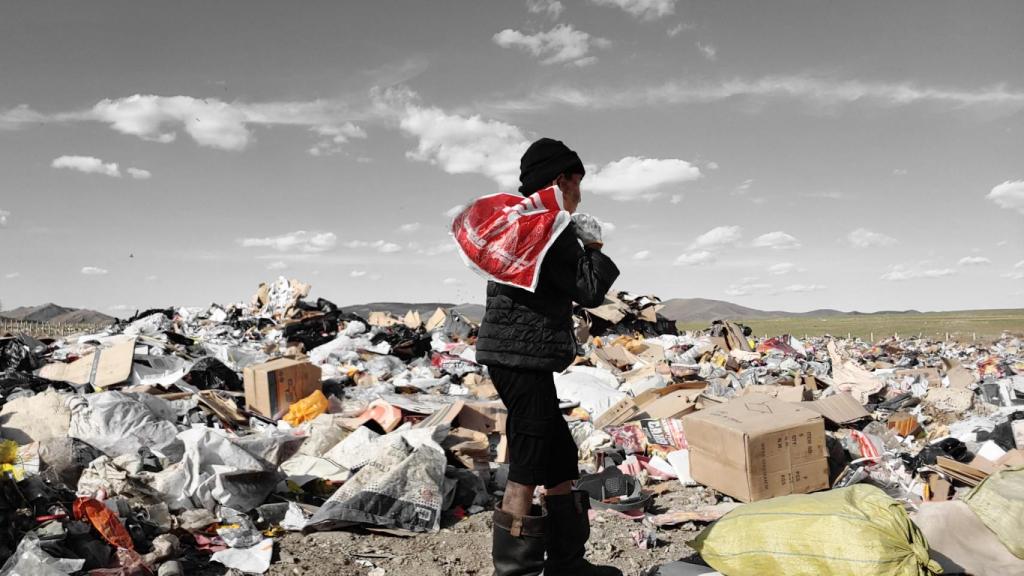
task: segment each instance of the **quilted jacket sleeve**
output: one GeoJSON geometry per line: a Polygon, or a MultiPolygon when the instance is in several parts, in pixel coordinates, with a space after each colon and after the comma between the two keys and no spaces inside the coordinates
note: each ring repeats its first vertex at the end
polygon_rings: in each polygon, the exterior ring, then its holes
{"type": "Polygon", "coordinates": [[[613,261],[599,250],[580,246],[572,225],[556,241],[552,248],[554,258],[546,259],[544,266],[550,268],[544,273],[549,273],[552,283],[561,291],[569,295],[573,301],[585,307],[595,307],[601,305],[605,296],[620,273],[613,261]]]}

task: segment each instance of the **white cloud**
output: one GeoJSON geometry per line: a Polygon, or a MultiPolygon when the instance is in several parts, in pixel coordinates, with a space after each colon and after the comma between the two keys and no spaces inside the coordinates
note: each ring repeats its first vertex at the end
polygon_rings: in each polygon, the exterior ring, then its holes
{"type": "Polygon", "coordinates": [[[988,265],[992,263],[990,259],[986,257],[976,256],[969,256],[961,258],[958,262],[958,265],[963,266],[988,265]]]}
{"type": "Polygon", "coordinates": [[[158,280],[158,276],[156,275],[149,275],[145,277],[146,282],[147,281],[154,281],[158,280]]]}
{"type": "Polygon", "coordinates": [[[707,250],[702,250],[680,254],[676,259],[674,265],[689,266],[695,266],[708,264],[714,261],[715,257],[713,253],[707,250]]]}
{"type": "Polygon", "coordinates": [[[107,123],[116,131],[147,140],[166,143],[174,141],[177,135],[176,129],[184,129],[200,146],[237,150],[248,145],[251,135],[246,126],[246,113],[238,107],[215,99],[204,100],[186,96],[167,97],[138,94],[124,98],[101,100],[90,110],[94,119],[107,123]]]}
{"type": "Polygon", "coordinates": [[[769,76],[751,79],[734,78],[710,82],[687,78],[654,85],[633,84],[626,87],[594,87],[578,88],[557,84],[533,93],[528,98],[492,104],[494,108],[508,110],[537,110],[557,105],[594,109],[633,109],[653,106],[720,102],[725,100],[748,99],[758,102],[794,100],[820,107],[831,107],[857,104],[882,107],[902,107],[920,104],[938,104],[957,110],[969,108],[985,108],[1000,112],[1011,112],[1024,108],[1024,91],[1010,91],[1000,85],[968,90],[901,83],[870,82],[803,75],[769,76]]]}
{"type": "Polygon", "coordinates": [[[686,161],[678,159],[658,159],[628,156],[616,161],[611,162],[602,167],[596,173],[587,176],[584,186],[585,190],[595,194],[608,196],[616,200],[630,200],[638,198],[652,198],[659,195],[659,189],[665,186],[696,180],[702,176],[698,167],[686,161]]]}
{"type": "Polygon", "coordinates": [[[721,167],[720,166],[717,162],[713,161],[710,161],[706,163],[706,168],[709,170],[717,170],[721,167]]]}
{"type": "Polygon", "coordinates": [[[571,62],[570,65],[575,66],[580,68],[588,66],[595,64],[599,59],[595,56],[588,56],[571,62]]]}
{"type": "Polygon", "coordinates": [[[104,275],[108,274],[108,270],[102,268],[91,266],[86,266],[80,269],[81,274],[86,275],[104,275]]]}
{"type": "Polygon", "coordinates": [[[368,273],[364,270],[352,270],[349,275],[350,277],[355,278],[359,278],[364,276],[368,273]]]}
{"type": "Polygon", "coordinates": [[[797,238],[783,231],[775,231],[758,236],[752,241],[752,247],[765,247],[775,249],[794,249],[798,248],[802,245],[797,238]]]}
{"type": "Polygon", "coordinates": [[[442,279],[442,283],[445,285],[460,285],[463,283],[462,282],[455,278],[449,277],[442,279]]]}
{"type": "Polygon", "coordinates": [[[674,205],[677,204],[681,203],[684,198],[685,197],[681,194],[673,194],[670,199],[670,203],[674,205]]]}
{"type": "Polygon", "coordinates": [[[410,223],[404,224],[399,227],[400,232],[408,234],[416,232],[422,228],[422,223],[417,222],[410,223]]]}
{"type": "Polygon", "coordinates": [[[440,241],[428,246],[416,249],[416,253],[428,256],[434,256],[449,253],[456,251],[457,247],[453,239],[440,241]]]}
{"type": "Polygon", "coordinates": [[[718,226],[697,237],[690,247],[691,249],[700,248],[716,248],[724,246],[736,244],[742,237],[742,229],[738,226],[718,226]]]}
{"type": "Polygon", "coordinates": [[[824,290],[828,287],[818,284],[791,284],[780,289],[781,292],[807,292],[824,290]]]}
{"type": "Polygon", "coordinates": [[[654,20],[674,13],[676,0],[590,0],[595,4],[609,6],[616,6],[635,17],[647,20],[654,20]]]}
{"type": "Polygon", "coordinates": [[[845,195],[841,192],[833,190],[828,190],[824,191],[807,192],[800,195],[807,198],[838,200],[845,198],[845,195]]]}
{"type": "Polygon", "coordinates": [[[267,264],[266,269],[269,270],[283,270],[288,268],[288,264],[283,261],[274,261],[267,264]]]}
{"type": "Polygon", "coordinates": [[[771,284],[765,283],[750,282],[748,283],[744,283],[732,284],[727,287],[724,294],[731,296],[741,296],[756,293],[767,292],[772,288],[771,284]]]}
{"type": "Polygon", "coordinates": [[[558,0],[527,0],[526,3],[528,12],[537,14],[544,13],[556,21],[564,10],[563,4],[558,0]]]}
{"type": "Polygon", "coordinates": [[[0,111],[0,130],[16,130],[32,124],[37,124],[49,122],[50,118],[46,115],[33,110],[27,104],[22,104],[5,111],[0,111]]]}
{"type": "Polygon", "coordinates": [[[900,176],[904,176],[908,174],[909,173],[907,169],[897,168],[893,170],[893,175],[900,176]]]}
{"type": "Polygon", "coordinates": [[[994,187],[988,194],[986,198],[994,202],[1002,208],[1014,210],[1024,215],[1024,180],[1017,180],[1015,181],[1006,181],[994,187]]]}
{"type": "Polygon", "coordinates": [[[694,28],[694,25],[684,22],[682,22],[667,30],[666,33],[669,37],[676,37],[685,30],[690,30],[694,28]]]}
{"type": "Polygon", "coordinates": [[[311,127],[310,131],[324,138],[316,143],[309,149],[309,153],[314,156],[324,156],[338,154],[342,149],[342,145],[347,143],[353,138],[366,138],[367,134],[363,129],[351,122],[345,122],[340,124],[334,125],[329,124],[311,127]]]}
{"type": "Polygon", "coordinates": [[[738,196],[743,196],[747,194],[752,186],[754,179],[747,179],[741,183],[733,190],[732,194],[738,196]]]}
{"type": "Polygon", "coordinates": [[[522,154],[529,145],[528,139],[518,127],[503,122],[483,119],[479,116],[466,117],[447,113],[437,108],[426,108],[408,105],[400,122],[400,126],[403,131],[418,138],[417,150],[406,153],[409,158],[434,164],[449,174],[477,173],[488,177],[505,187],[518,187],[519,163],[522,154]]]}
{"type": "Polygon", "coordinates": [[[11,216],[11,212],[6,210],[0,210],[0,227],[5,227],[8,223],[9,217],[11,216]]]}
{"type": "Polygon", "coordinates": [[[1024,260],[1021,260],[1014,265],[1014,270],[1010,272],[1002,274],[1002,277],[1011,279],[1018,280],[1024,279],[1024,260]]]}
{"type": "Polygon", "coordinates": [[[245,238],[237,240],[241,246],[246,248],[257,247],[268,247],[283,252],[295,251],[309,253],[317,253],[326,251],[334,247],[338,241],[335,234],[331,232],[312,232],[301,230],[294,232],[272,237],[254,238],[245,238]]]}
{"type": "Polygon", "coordinates": [[[864,228],[859,228],[850,232],[847,236],[848,242],[855,247],[862,248],[882,246],[887,246],[897,243],[896,239],[885,234],[864,228]]]}
{"type": "Polygon", "coordinates": [[[382,253],[393,253],[401,251],[402,247],[398,244],[382,240],[373,241],[373,242],[357,240],[354,240],[343,243],[345,247],[353,249],[366,248],[373,248],[382,253]]]}
{"type": "Polygon", "coordinates": [[[121,174],[117,163],[104,163],[101,159],[89,156],[69,155],[65,155],[54,159],[51,163],[52,168],[74,170],[86,173],[100,174],[112,177],[120,177],[121,174]]]}
{"type": "MultiPolygon", "coordinates": [[[[97,157],[74,155],[65,155],[54,159],[51,163],[52,168],[74,170],[86,173],[99,174],[111,177],[120,178],[122,174],[117,163],[111,162],[107,163],[97,157]]],[[[153,175],[147,170],[133,167],[129,167],[125,170],[130,177],[137,179],[148,179],[153,175]]]]}
{"type": "Polygon", "coordinates": [[[696,45],[698,49],[701,53],[707,60],[714,61],[717,59],[717,48],[713,44],[707,43],[703,43],[697,40],[696,45]]]}
{"type": "Polygon", "coordinates": [[[3,276],[7,279],[13,279],[17,278],[21,276],[21,272],[10,272],[12,273],[8,273],[3,276]]]}
{"type": "Polygon", "coordinates": [[[795,264],[788,262],[781,262],[783,263],[778,263],[771,266],[768,269],[769,274],[776,275],[784,275],[798,270],[798,268],[795,264]]]}
{"type": "Polygon", "coordinates": [[[548,31],[529,35],[513,29],[506,29],[495,34],[492,39],[498,45],[505,48],[516,48],[526,51],[535,57],[542,58],[541,63],[545,65],[565,63],[577,63],[582,59],[588,58],[591,47],[603,48],[609,46],[610,42],[602,38],[592,37],[589,33],[577,30],[568,24],[561,24],[548,31]]]}
{"type": "Polygon", "coordinates": [[[934,279],[955,275],[955,270],[949,268],[937,269],[930,269],[912,268],[902,265],[897,264],[889,267],[889,271],[879,277],[883,280],[892,281],[900,281],[916,279],[934,279]]]}
{"type": "Polygon", "coordinates": [[[651,252],[648,250],[641,250],[633,254],[632,259],[640,261],[649,259],[651,252]]]}
{"type": "Polygon", "coordinates": [[[443,215],[448,219],[452,219],[463,211],[467,206],[460,204],[452,207],[445,211],[443,215]]]}
{"type": "Polygon", "coordinates": [[[347,104],[338,100],[278,101],[248,103],[239,101],[228,103],[214,98],[202,99],[189,96],[167,96],[135,94],[127,97],[102,100],[89,109],[44,114],[23,106],[0,112],[0,128],[19,128],[42,123],[99,122],[120,133],[134,136],[150,141],[168,143],[176,140],[179,132],[185,132],[200,146],[229,150],[241,150],[251,144],[254,138],[250,128],[254,126],[296,126],[309,128],[321,140],[310,151],[315,154],[333,152],[337,146],[351,138],[365,137],[365,132],[350,122],[355,115],[347,104]]]}

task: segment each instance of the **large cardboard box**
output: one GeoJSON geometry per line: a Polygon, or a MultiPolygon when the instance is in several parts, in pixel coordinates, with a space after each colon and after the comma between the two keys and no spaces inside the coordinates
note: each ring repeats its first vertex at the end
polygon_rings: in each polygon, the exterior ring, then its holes
{"type": "Polygon", "coordinates": [[[682,417],[683,427],[689,445],[691,474],[696,481],[745,502],[750,502],[788,494],[807,493],[829,487],[824,424],[821,415],[791,403],[761,395],[749,395],[682,417]]]}
{"type": "Polygon", "coordinates": [[[249,410],[270,418],[274,418],[287,410],[291,404],[321,389],[321,369],[305,360],[299,360],[288,358],[279,358],[265,363],[246,367],[243,372],[243,379],[246,405],[249,410]]]}

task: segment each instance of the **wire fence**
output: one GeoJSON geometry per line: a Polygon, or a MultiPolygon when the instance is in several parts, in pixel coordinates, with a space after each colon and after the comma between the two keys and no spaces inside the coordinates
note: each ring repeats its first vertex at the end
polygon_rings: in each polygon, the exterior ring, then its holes
{"type": "Polygon", "coordinates": [[[75,334],[97,332],[107,327],[107,324],[76,323],[61,322],[55,323],[7,319],[0,319],[0,335],[25,333],[37,338],[58,338],[75,334]]]}

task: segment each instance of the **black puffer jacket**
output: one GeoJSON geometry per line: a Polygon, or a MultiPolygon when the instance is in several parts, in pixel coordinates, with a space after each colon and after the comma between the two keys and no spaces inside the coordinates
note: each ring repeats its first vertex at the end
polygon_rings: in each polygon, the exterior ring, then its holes
{"type": "Polygon", "coordinates": [[[555,241],[544,258],[536,291],[532,293],[526,290],[488,281],[486,308],[477,339],[477,361],[482,364],[534,370],[562,371],[575,359],[576,345],[573,330],[572,311],[573,301],[588,308],[600,305],[619,272],[613,261],[599,250],[583,248],[577,239],[574,226],[570,224],[555,241]]]}

